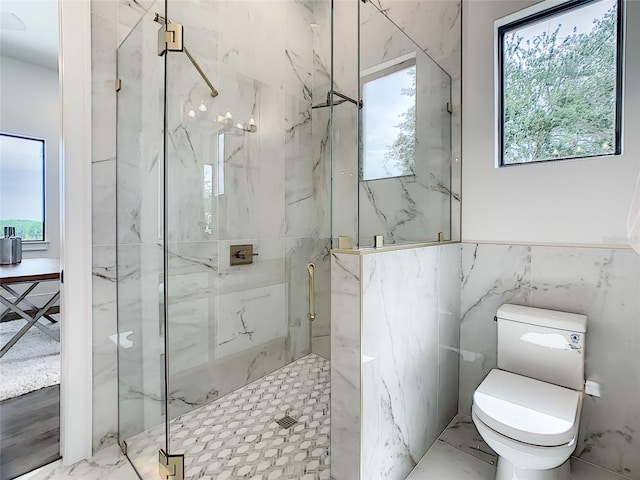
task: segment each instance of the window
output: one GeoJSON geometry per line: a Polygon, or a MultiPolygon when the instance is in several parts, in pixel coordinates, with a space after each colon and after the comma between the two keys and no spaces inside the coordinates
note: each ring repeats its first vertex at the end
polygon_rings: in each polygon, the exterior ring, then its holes
{"type": "Polygon", "coordinates": [[[497,59],[497,165],[502,166],[526,163],[621,154],[622,65],[622,15],[621,0],[575,0],[540,11],[537,5],[520,13],[496,23],[498,52],[497,59]]]}
{"type": "Polygon", "coordinates": [[[0,133],[0,233],[4,226],[10,225],[16,227],[16,235],[20,237],[25,241],[44,241],[44,178],[45,144],[44,140],[24,137],[0,133]]]}
{"type": "Polygon", "coordinates": [[[414,175],[416,132],[416,69],[415,54],[410,54],[362,72],[362,88],[363,106],[362,119],[363,123],[362,180],[368,180],[401,176],[414,175]]]}

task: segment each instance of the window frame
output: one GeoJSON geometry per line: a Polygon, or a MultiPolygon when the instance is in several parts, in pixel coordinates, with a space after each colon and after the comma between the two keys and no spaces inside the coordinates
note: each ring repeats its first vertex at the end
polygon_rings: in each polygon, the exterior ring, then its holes
{"type": "Polygon", "coordinates": [[[504,67],[504,38],[505,34],[515,29],[564,13],[591,3],[595,3],[599,0],[571,0],[567,1],[547,0],[495,21],[494,30],[495,59],[494,63],[495,73],[495,168],[547,163],[561,161],[605,157],[621,155],[623,138],[622,134],[624,87],[624,38],[625,0],[616,0],[617,15],[616,30],[617,41],[616,48],[616,94],[615,117],[615,148],[613,153],[590,155],[584,155],[514,163],[504,163],[504,67]]]}
{"type": "Polygon", "coordinates": [[[4,137],[17,138],[25,140],[37,141],[41,143],[42,147],[42,163],[41,174],[42,196],[42,237],[39,239],[32,239],[28,240],[22,239],[23,244],[36,243],[43,243],[47,241],[46,228],[46,139],[37,137],[9,133],[0,131],[0,136],[4,137]]]}
{"type": "MultiPolygon", "coordinates": [[[[380,79],[392,74],[414,67],[416,70],[416,77],[418,72],[417,57],[417,53],[414,51],[389,60],[364,70],[360,74],[360,86],[359,84],[360,97],[366,109],[366,101],[364,93],[366,84],[380,79]]],[[[406,174],[369,178],[365,178],[366,147],[366,117],[362,111],[361,116],[362,143],[360,155],[359,174],[359,178],[360,182],[366,182],[389,179],[408,178],[415,177],[415,174],[406,174]]],[[[416,88],[415,99],[415,105],[417,111],[418,99],[418,92],[416,88]]],[[[416,124],[414,137],[417,137],[417,124],[416,124]]],[[[415,158],[414,160],[414,169],[415,167],[415,158]]]]}

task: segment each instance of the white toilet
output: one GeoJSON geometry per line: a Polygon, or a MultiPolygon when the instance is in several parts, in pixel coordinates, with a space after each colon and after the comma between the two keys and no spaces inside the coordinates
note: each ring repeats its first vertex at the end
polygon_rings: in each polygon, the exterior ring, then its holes
{"type": "Polygon", "coordinates": [[[569,458],[576,447],[584,384],[584,352],[587,316],[549,310],[506,304],[499,308],[496,316],[498,325],[498,368],[491,371],[475,391],[473,397],[472,418],[479,432],[488,445],[498,454],[496,480],[562,480],[570,478],[569,458]]]}

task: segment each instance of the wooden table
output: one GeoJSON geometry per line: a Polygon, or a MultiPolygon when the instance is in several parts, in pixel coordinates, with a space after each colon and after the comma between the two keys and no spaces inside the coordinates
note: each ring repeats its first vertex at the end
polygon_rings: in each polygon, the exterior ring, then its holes
{"type": "Polygon", "coordinates": [[[58,300],[60,295],[59,281],[60,277],[60,264],[59,259],[45,258],[36,258],[34,259],[24,259],[21,263],[13,265],[0,265],[0,303],[7,307],[0,316],[0,321],[11,311],[16,313],[27,322],[0,351],[0,359],[24,336],[31,327],[36,327],[55,340],[59,342],[59,333],[54,332],[38,321],[43,317],[53,324],[58,322],[46,313],[58,300]],[[41,282],[57,281],[59,286],[42,308],[37,307],[26,298],[41,282]],[[12,287],[17,284],[29,284],[21,294],[12,287]],[[32,311],[26,312],[20,305],[22,303],[32,311]]]}

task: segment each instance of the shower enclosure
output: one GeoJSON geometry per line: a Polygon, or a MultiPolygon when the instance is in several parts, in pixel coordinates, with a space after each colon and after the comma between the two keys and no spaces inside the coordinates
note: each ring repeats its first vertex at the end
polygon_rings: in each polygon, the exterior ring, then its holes
{"type": "MultiPolygon", "coordinates": [[[[161,448],[170,460],[180,442],[184,416],[312,352],[328,359],[330,214],[329,165],[324,144],[314,148],[313,134],[328,134],[329,112],[310,116],[313,87],[328,92],[329,70],[314,54],[314,11],[310,2],[231,2],[167,1],[153,4],[118,49],[117,201],[119,372],[119,429],[121,444],[139,473],[145,477],[157,471],[157,450],[161,448]],[[315,322],[309,321],[309,294],[315,301],[315,322]],[[309,292],[309,262],[314,264],[314,290],[309,292]],[[150,435],[155,446],[148,447],[150,435]]],[[[273,408],[272,422],[284,416],[273,408]]]]}
{"type": "MultiPolygon", "coordinates": [[[[415,161],[415,172],[393,179],[392,193],[371,185],[364,173],[363,126],[371,94],[363,87],[366,79],[379,79],[389,61],[418,68],[413,87],[418,102],[435,97],[446,106],[450,95],[450,79],[406,38],[392,58],[372,56],[358,44],[367,27],[355,28],[360,17],[382,15],[371,3],[318,1],[274,1],[166,0],[153,3],[117,50],[117,244],[119,443],[142,478],[156,478],[159,468],[165,479],[184,469],[186,479],[222,473],[240,476],[237,457],[245,459],[243,475],[261,470],[260,459],[272,458],[273,434],[300,444],[314,458],[316,478],[328,478],[328,362],[330,358],[330,250],[336,237],[345,235],[365,246],[364,237],[382,233],[389,242],[437,241],[437,232],[450,232],[450,203],[451,121],[448,113],[417,107],[416,126],[438,123],[433,150],[418,154],[431,162],[415,161]],[[421,212],[412,236],[371,220],[394,215],[366,210],[366,198],[379,205],[388,201],[390,209],[406,210],[401,201],[432,204],[432,212],[421,212]],[[402,194],[418,185],[425,191],[422,197],[402,194]]],[[[296,458],[283,462],[271,459],[268,468],[297,473],[296,458]]]]}

